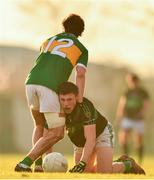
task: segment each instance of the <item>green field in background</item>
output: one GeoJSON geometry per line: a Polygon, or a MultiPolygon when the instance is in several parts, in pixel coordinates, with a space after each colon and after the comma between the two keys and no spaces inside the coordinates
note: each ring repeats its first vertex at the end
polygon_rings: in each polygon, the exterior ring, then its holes
{"type": "MultiPolygon", "coordinates": [[[[146,176],[144,175],[135,175],[129,174],[131,175],[125,174],[82,174],[58,173],[22,173],[14,172],[14,168],[17,162],[18,163],[23,157],[23,155],[0,154],[0,179],[154,179],[154,157],[150,156],[145,158],[142,166],[146,172],[146,176]]],[[[73,161],[72,156],[67,156],[67,157],[69,164],[69,168],[73,165],[73,161]]]]}

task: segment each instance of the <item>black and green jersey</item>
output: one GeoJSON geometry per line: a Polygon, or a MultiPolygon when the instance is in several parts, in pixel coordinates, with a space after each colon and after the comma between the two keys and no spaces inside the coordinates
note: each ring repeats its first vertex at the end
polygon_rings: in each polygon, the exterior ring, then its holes
{"type": "Polygon", "coordinates": [[[77,64],[85,67],[87,66],[88,56],[88,52],[87,50],[81,43],[73,34],[62,33],[50,38],[46,41],[45,41],[41,47],[41,53],[39,57],[37,59],[34,66],[28,75],[27,79],[26,80],[26,84],[35,84],[45,86],[55,91],[57,91],[58,86],[62,83],[68,80],[69,77],[73,69],[77,64]]]}
{"type": "Polygon", "coordinates": [[[143,110],[144,101],[149,98],[149,96],[146,90],[142,88],[137,88],[135,89],[130,90],[128,89],[124,94],[124,95],[126,98],[126,103],[124,111],[125,116],[132,119],[137,120],[143,119],[142,108],[143,110]]]}
{"type": "Polygon", "coordinates": [[[98,137],[103,131],[107,124],[107,120],[97,111],[93,105],[88,99],[84,98],[82,104],[77,104],[75,108],[71,114],[67,114],[66,117],[66,127],[67,133],[71,141],[78,147],[84,147],[85,142],[86,140],[84,136],[84,126],[89,125],[96,124],[96,137],[98,137]]]}

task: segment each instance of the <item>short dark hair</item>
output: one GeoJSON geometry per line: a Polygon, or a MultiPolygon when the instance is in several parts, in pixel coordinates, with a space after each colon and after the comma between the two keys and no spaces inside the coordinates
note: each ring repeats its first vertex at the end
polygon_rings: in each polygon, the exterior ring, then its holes
{"type": "Polygon", "coordinates": [[[139,80],[139,78],[137,74],[133,73],[129,73],[130,76],[133,82],[138,82],[139,80]]]}
{"type": "Polygon", "coordinates": [[[70,82],[65,82],[61,84],[58,88],[58,95],[63,94],[61,95],[65,95],[71,93],[72,93],[77,96],[79,92],[78,88],[74,83],[70,82]]]}
{"type": "Polygon", "coordinates": [[[74,34],[76,37],[81,36],[81,35],[84,30],[84,20],[78,15],[74,14],[70,14],[67,18],[63,20],[62,24],[63,24],[65,31],[65,32],[74,34]]]}

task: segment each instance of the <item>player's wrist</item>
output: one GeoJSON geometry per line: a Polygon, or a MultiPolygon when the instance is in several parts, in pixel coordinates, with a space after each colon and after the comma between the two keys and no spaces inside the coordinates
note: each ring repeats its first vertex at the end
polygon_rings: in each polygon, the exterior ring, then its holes
{"type": "Polygon", "coordinates": [[[81,165],[84,169],[86,167],[87,163],[84,161],[82,159],[79,163],[79,165],[81,165]]]}
{"type": "Polygon", "coordinates": [[[79,163],[73,167],[73,168],[69,170],[69,172],[74,173],[76,172],[77,174],[77,172],[80,173],[84,172],[86,166],[86,162],[82,161],[79,161],[79,163]]]}

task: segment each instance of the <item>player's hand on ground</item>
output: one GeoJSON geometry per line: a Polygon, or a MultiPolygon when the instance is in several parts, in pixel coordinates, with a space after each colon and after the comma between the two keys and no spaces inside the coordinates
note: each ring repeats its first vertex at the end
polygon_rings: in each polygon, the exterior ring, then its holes
{"type": "Polygon", "coordinates": [[[86,166],[86,163],[84,161],[80,161],[79,164],[76,165],[71,169],[68,171],[72,173],[78,172],[76,173],[82,173],[84,170],[86,166]]]}

